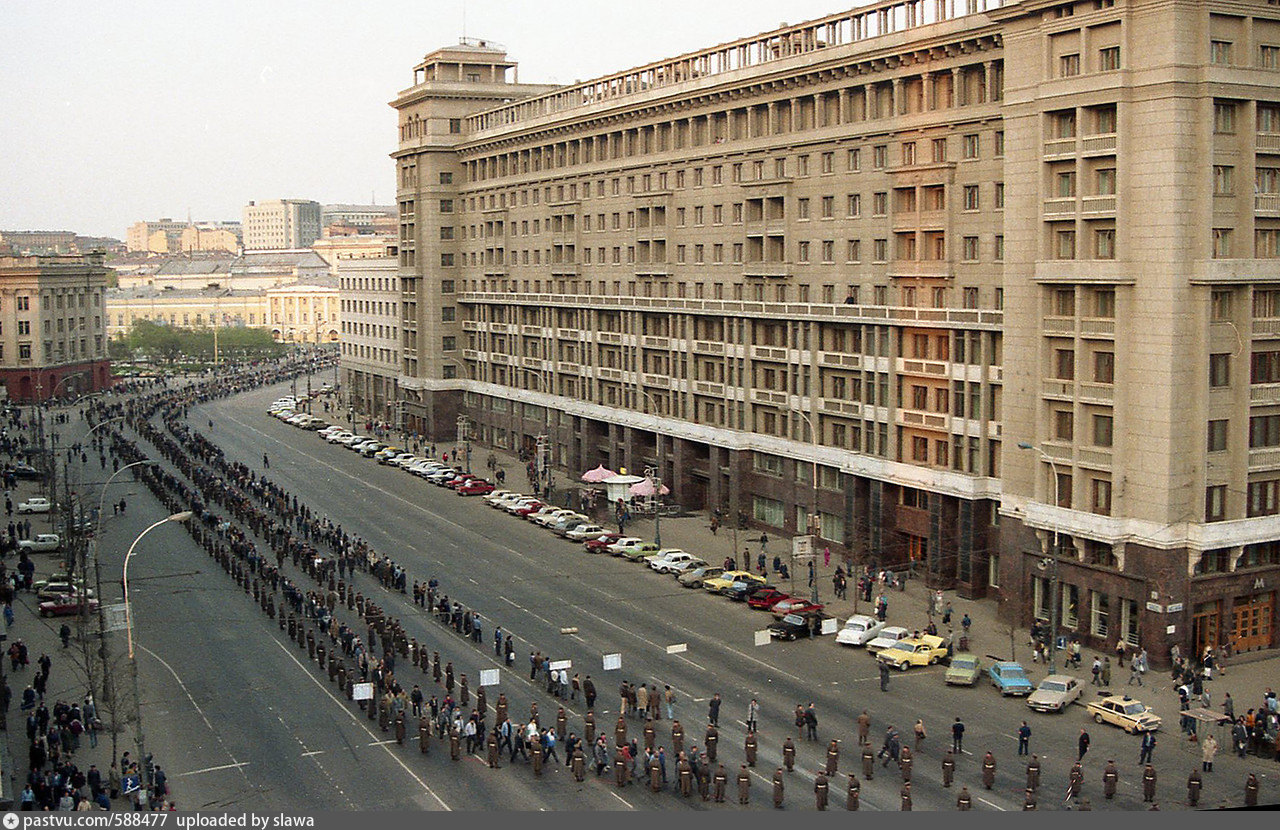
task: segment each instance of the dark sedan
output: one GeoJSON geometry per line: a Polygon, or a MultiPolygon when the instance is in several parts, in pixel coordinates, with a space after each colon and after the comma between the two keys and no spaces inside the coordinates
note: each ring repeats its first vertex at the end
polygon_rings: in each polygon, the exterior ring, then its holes
{"type": "Polygon", "coordinates": [[[820,633],[823,614],[788,614],[768,627],[770,636],[777,639],[791,641],[801,638],[815,636],[820,633]]]}

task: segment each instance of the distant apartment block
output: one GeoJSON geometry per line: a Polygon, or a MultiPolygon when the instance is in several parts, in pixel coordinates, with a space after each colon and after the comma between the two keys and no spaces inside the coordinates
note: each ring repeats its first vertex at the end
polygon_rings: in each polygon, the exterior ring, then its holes
{"type": "Polygon", "coordinates": [[[242,234],[244,249],[249,250],[272,249],[297,249],[309,247],[321,235],[322,217],[320,204],[314,201],[290,199],[278,199],[261,202],[250,202],[243,210],[242,234]]]}

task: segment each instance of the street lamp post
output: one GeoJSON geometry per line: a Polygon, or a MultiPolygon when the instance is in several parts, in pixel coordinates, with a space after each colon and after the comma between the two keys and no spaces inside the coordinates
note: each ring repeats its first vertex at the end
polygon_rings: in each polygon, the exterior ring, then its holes
{"type": "MultiPolygon", "coordinates": [[[[792,410],[795,414],[801,417],[809,427],[810,437],[813,453],[811,476],[812,493],[811,514],[809,518],[810,528],[810,534],[816,544],[820,527],[818,508],[818,445],[817,434],[813,424],[808,415],[798,410],[792,410]]],[[[815,565],[815,575],[811,585],[811,602],[818,603],[818,591],[815,565]]],[[[809,561],[816,561],[816,552],[811,548],[810,555],[815,558],[809,561]]],[[[793,555],[792,580],[794,586],[794,546],[793,555]]]]}
{"type": "MultiPolygon", "coordinates": [[[[662,495],[661,491],[665,471],[664,458],[664,439],[660,429],[655,428],[654,432],[656,445],[657,467],[646,469],[646,474],[650,480],[650,484],[654,491],[655,507],[655,545],[661,548],[660,521],[662,510],[662,495]],[[656,474],[650,474],[650,470],[656,470],[656,474]]],[[[653,404],[657,411],[656,400],[641,388],[637,388],[643,398],[653,404]]],[[[736,538],[734,554],[736,558],[736,538]]],[[[655,417],[662,417],[656,414],[655,417]]]]}
{"type": "Polygon", "coordinates": [[[141,716],[139,682],[133,634],[131,606],[129,596],[128,571],[129,563],[140,540],[154,529],[169,522],[186,522],[194,514],[190,511],[182,511],[171,515],[152,524],[142,531],[131,544],[126,554],[123,565],[122,581],[124,597],[127,640],[127,652],[131,667],[135,712],[135,732],[138,749],[139,762],[146,768],[145,742],[141,716]]]}
{"type": "MultiPolygon", "coordinates": [[[[1058,634],[1059,573],[1058,568],[1059,532],[1056,516],[1053,521],[1049,561],[1050,585],[1050,640],[1048,648],[1049,675],[1056,674],[1056,653],[1058,634]]],[[[1053,475],[1054,489],[1054,508],[1059,508],[1059,477],[1054,459],[1040,448],[1026,442],[1018,442],[1018,449],[1034,451],[1049,464],[1053,475]]]]}

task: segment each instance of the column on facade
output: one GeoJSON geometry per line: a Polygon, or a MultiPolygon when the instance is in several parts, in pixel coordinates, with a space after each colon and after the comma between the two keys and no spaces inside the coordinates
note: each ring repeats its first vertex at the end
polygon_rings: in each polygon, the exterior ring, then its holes
{"type": "Polygon", "coordinates": [[[996,100],[995,89],[995,66],[994,61],[987,61],[983,63],[984,69],[984,86],[982,98],[985,103],[989,103],[996,100]]]}
{"type": "Polygon", "coordinates": [[[921,96],[921,110],[930,111],[937,109],[936,92],[933,72],[926,71],[921,74],[922,93],[921,96]]]}
{"type": "Polygon", "coordinates": [[[902,114],[902,102],[903,98],[902,91],[903,82],[900,77],[892,79],[891,86],[891,91],[890,114],[895,116],[902,114]]]}

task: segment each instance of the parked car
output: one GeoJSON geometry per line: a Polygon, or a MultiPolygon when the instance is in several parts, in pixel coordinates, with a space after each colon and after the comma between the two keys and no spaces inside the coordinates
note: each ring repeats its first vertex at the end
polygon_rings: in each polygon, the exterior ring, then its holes
{"type": "MultiPolygon", "coordinates": [[[[69,616],[77,615],[80,611],[81,605],[79,598],[73,595],[59,595],[39,603],[39,612],[42,617],[69,616]]],[[[96,613],[98,608],[98,600],[90,598],[84,603],[86,612],[91,613],[96,613]]]]}
{"type": "Polygon", "coordinates": [[[597,538],[605,533],[604,528],[597,524],[591,523],[587,523],[565,532],[564,537],[575,542],[583,542],[588,540],[597,538]]]}
{"type": "Polygon", "coordinates": [[[644,557],[649,567],[659,573],[671,573],[675,572],[677,564],[692,561],[697,558],[682,549],[669,548],[660,550],[658,553],[644,557]]]}
{"type": "MultiPolygon", "coordinates": [[[[506,497],[514,495],[519,495],[512,491],[504,489],[497,489],[485,496],[482,501],[491,506],[500,500],[506,497]]],[[[423,461],[422,463],[432,463],[423,461]]]]}
{"type": "Polygon", "coordinates": [[[718,576],[704,581],[703,586],[704,590],[714,593],[721,593],[731,585],[734,581],[755,582],[762,584],[766,582],[765,578],[744,570],[733,570],[724,572],[718,576]]]}
{"type": "Polygon", "coordinates": [[[592,524],[590,518],[578,513],[571,512],[561,516],[553,522],[546,525],[555,535],[562,535],[568,531],[583,525],[592,524]]]}
{"type": "Polygon", "coordinates": [[[83,589],[88,597],[92,597],[96,594],[92,588],[84,588],[83,583],[79,581],[72,581],[65,578],[58,580],[52,579],[37,591],[37,598],[41,600],[50,600],[62,595],[78,596],[79,592],[83,589]]]}
{"type": "Polygon", "coordinates": [[[47,498],[39,497],[33,497],[25,501],[18,504],[17,509],[18,514],[35,513],[48,513],[52,508],[52,504],[47,498]]]}
{"type": "Polygon", "coordinates": [[[981,663],[977,655],[967,653],[958,653],[953,656],[944,676],[944,682],[949,685],[959,685],[974,686],[981,675],[981,663]]]}
{"type": "Polygon", "coordinates": [[[755,610],[769,610],[780,601],[789,599],[790,595],[778,589],[767,586],[763,586],[746,599],[748,606],[755,610]]]}
{"type": "Polygon", "coordinates": [[[811,611],[820,611],[825,607],[820,603],[813,603],[808,598],[796,597],[790,597],[775,604],[769,609],[775,618],[780,618],[789,613],[807,613],[811,611]]]}
{"type": "Polygon", "coordinates": [[[611,555],[620,556],[627,548],[642,544],[645,541],[639,537],[623,537],[618,540],[607,547],[606,549],[611,555]]]}
{"type": "Polygon", "coordinates": [[[568,508],[556,507],[552,505],[545,505],[537,511],[531,514],[527,517],[530,522],[543,526],[553,526],[561,517],[574,515],[574,511],[568,508]]]}
{"type": "Polygon", "coordinates": [[[333,444],[343,444],[355,438],[355,434],[347,430],[339,430],[325,436],[326,441],[333,444]]]}
{"type": "Polygon", "coordinates": [[[44,479],[44,474],[31,465],[24,462],[19,462],[12,465],[11,470],[17,479],[44,479]]]}
{"type": "Polygon", "coordinates": [[[1061,712],[1080,697],[1082,690],[1081,682],[1076,678],[1066,675],[1051,675],[1043,679],[1027,699],[1027,705],[1034,710],[1044,712],[1061,712]]]}
{"type": "Polygon", "coordinates": [[[702,559],[693,556],[691,559],[678,562],[672,565],[668,572],[678,577],[684,574],[685,572],[707,566],[709,563],[702,559]]]}
{"type": "Polygon", "coordinates": [[[789,614],[769,625],[768,630],[771,637],[777,639],[792,641],[796,639],[820,635],[822,620],[830,617],[819,612],[804,614],[789,614]]]}
{"type": "Polygon", "coordinates": [[[642,542],[641,544],[629,547],[624,552],[619,555],[630,561],[639,562],[645,560],[648,556],[656,554],[661,550],[656,543],[650,542],[642,542]]]}
{"type": "Polygon", "coordinates": [[[484,495],[493,491],[493,485],[481,479],[474,479],[457,488],[457,493],[461,496],[484,495]]]}
{"type": "Polygon", "coordinates": [[[918,638],[905,638],[886,649],[879,651],[876,657],[879,661],[904,672],[911,667],[933,665],[946,656],[947,650],[944,639],[934,635],[923,635],[918,638]]]}
{"type": "Polygon", "coordinates": [[[866,643],[866,649],[868,653],[873,655],[884,649],[889,648],[897,642],[910,636],[910,632],[905,628],[898,626],[887,626],[880,631],[878,635],[866,643]]]}
{"type": "Polygon", "coordinates": [[[716,566],[702,566],[681,574],[678,578],[679,584],[687,588],[702,588],[705,579],[715,578],[723,573],[723,568],[716,566]]]}
{"type": "Polygon", "coordinates": [[[512,508],[508,510],[511,514],[522,518],[526,518],[539,510],[544,506],[542,502],[535,500],[534,501],[518,503],[512,508]]]}
{"type": "Polygon", "coordinates": [[[746,602],[758,592],[773,588],[773,586],[752,581],[734,580],[731,584],[722,590],[721,594],[736,602],[746,602]]]}
{"type": "Polygon", "coordinates": [[[60,538],[57,534],[49,533],[38,533],[31,539],[22,539],[17,542],[18,549],[30,552],[47,552],[56,551],[61,548],[61,543],[60,538]]]}
{"type": "Polygon", "coordinates": [[[1018,662],[1003,661],[992,664],[987,671],[993,685],[999,689],[1002,695],[1009,696],[1026,696],[1032,692],[1033,687],[1026,675],[1024,668],[1018,662]]]}
{"type": "Polygon", "coordinates": [[[1124,695],[1112,695],[1086,704],[1086,709],[1096,722],[1100,724],[1107,723],[1118,726],[1131,734],[1142,732],[1159,730],[1162,720],[1152,713],[1150,708],[1145,706],[1141,702],[1124,695]]]}
{"type": "Polygon", "coordinates": [[[864,646],[878,635],[884,628],[886,624],[872,616],[858,614],[850,617],[846,621],[844,627],[837,633],[836,642],[843,645],[854,646],[864,646]]]}
{"type": "Polygon", "coordinates": [[[585,540],[583,544],[586,552],[594,554],[607,553],[609,546],[624,538],[621,534],[613,533],[604,533],[593,539],[585,540]]]}

